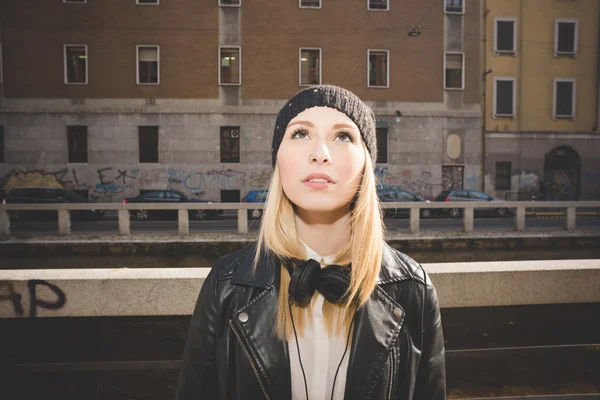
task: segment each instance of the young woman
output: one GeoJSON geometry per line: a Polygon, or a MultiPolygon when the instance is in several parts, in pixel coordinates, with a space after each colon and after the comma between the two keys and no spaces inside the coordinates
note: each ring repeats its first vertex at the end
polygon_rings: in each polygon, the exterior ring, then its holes
{"type": "Polygon", "coordinates": [[[418,263],[386,244],[374,173],[377,152],[375,118],[372,110],[350,91],[334,86],[322,85],[308,88],[298,93],[283,106],[276,119],[272,150],[273,172],[258,241],[243,249],[219,259],[204,282],[193,314],[184,351],[177,399],[334,399],[338,400],[395,399],[445,399],[445,367],[444,344],[437,294],[426,273],[418,263]]]}

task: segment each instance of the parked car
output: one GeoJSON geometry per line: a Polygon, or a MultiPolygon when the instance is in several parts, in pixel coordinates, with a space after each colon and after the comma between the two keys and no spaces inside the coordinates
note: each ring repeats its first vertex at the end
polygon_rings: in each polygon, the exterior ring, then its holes
{"type": "MultiPolygon", "coordinates": [[[[420,196],[405,190],[395,189],[378,189],[377,193],[379,198],[382,202],[423,202],[428,203],[431,201],[425,199],[420,196]]],[[[410,217],[410,209],[408,208],[397,209],[391,208],[384,209],[384,218],[410,217]]],[[[428,208],[422,208],[419,215],[423,218],[429,218],[432,214],[432,210],[428,208]]]]}
{"type": "MultiPolygon", "coordinates": [[[[210,204],[214,202],[208,200],[189,197],[179,191],[171,190],[151,190],[146,192],[142,193],[135,197],[126,198],[122,201],[125,203],[157,203],[172,204],[185,202],[186,203],[199,203],[210,204]]],[[[145,209],[140,204],[140,209],[130,210],[130,216],[138,220],[147,220],[153,218],[178,218],[178,210],[151,210],[145,209]]],[[[200,209],[196,210],[190,209],[189,214],[190,218],[198,220],[213,219],[222,214],[224,210],[204,210],[200,209]]]]}
{"type": "MultiPolygon", "coordinates": [[[[3,201],[6,204],[49,204],[72,203],[93,203],[85,197],[78,193],[61,188],[45,187],[16,187],[9,191],[3,201]]],[[[9,212],[11,220],[15,221],[45,219],[57,219],[58,211],[50,210],[46,210],[26,211],[18,210],[9,212]]],[[[90,209],[92,210],[71,210],[71,216],[72,220],[99,220],[103,218],[104,214],[104,210],[90,209]]]]}
{"type": "MultiPolygon", "coordinates": [[[[494,202],[496,203],[505,201],[503,200],[497,199],[483,192],[474,190],[464,190],[452,190],[442,191],[435,199],[435,201],[454,202],[494,202]]],[[[474,208],[474,215],[477,216],[489,215],[503,217],[508,217],[513,215],[512,211],[508,208],[474,208]]],[[[448,209],[440,209],[440,211],[444,212],[452,217],[461,217],[464,209],[458,208],[450,208],[448,209]]]]}
{"type": "MultiPolygon", "coordinates": [[[[265,203],[268,194],[268,190],[252,190],[242,199],[242,203],[265,203]]],[[[255,219],[261,218],[263,211],[262,209],[253,209],[248,211],[248,218],[255,219]]]]}

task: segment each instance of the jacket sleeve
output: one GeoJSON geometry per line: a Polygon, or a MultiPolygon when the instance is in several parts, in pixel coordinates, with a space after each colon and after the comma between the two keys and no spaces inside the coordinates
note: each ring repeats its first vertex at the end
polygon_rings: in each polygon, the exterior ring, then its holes
{"type": "Polygon", "coordinates": [[[440,309],[436,290],[426,274],[426,284],[425,289],[422,347],[422,352],[416,378],[414,399],[446,400],[445,351],[440,309]]]}
{"type": "Polygon", "coordinates": [[[216,365],[216,332],[218,324],[218,317],[219,305],[217,291],[217,263],[210,271],[201,288],[192,316],[184,349],[180,374],[176,395],[176,400],[185,400],[218,399],[219,393],[216,365]]]}

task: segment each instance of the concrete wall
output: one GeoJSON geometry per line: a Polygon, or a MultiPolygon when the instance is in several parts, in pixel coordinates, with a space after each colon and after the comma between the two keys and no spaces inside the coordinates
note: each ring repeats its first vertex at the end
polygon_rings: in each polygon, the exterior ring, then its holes
{"type": "MultiPolygon", "coordinates": [[[[0,116],[0,125],[4,126],[6,164],[0,164],[0,188],[8,190],[16,186],[62,186],[76,190],[86,190],[93,201],[113,202],[138,194],[139,190],[170,188],[211,200],[221,201],[221,190],[239,190],[242,198],[249,190],[266,188],[272,171],[270,152],[274,120],[281,101],[272,100],[261,106],[221,107],[207,102],[195,104],[199,112],[172,112],[192,107],[178,102],[164,102],[153,112],[147,108],[138,112],[97,112],[102,107],[88,102],[84,113],[62,112],[57,101],[48,106],[41,102],[26,103],[13,101],[0,116]],[[138,129],[140,125],[159,125],[159,164],[138,163],[138,129]],[[86,125],[88,129],[88,164],[68,164],[67,125],[86,125]],[[220,126],[240,126],[240,163],[220,164],[220,126]],[[40,112],[22,112],[29,108],[40,112]]],[[[439,104],[425,105],[414,103],[382,103],[385,107],[378,108],[370,101],[376,112],[379,126],[388,127],[388,164],[379,163],[375,172],[382,184],[406,189],[429,198],[435,197],[442,189],[442,165],[465,165],[464,187],[479,188],[481,145],[477,108],[447,112],[439,104]],[[451,133],[462,138],[458,158],[449,158],[445,143],[451,133]],[[406,110],[401,121],[396,123],[393,114],[396,107],[406,110]]]]}
{"type": "MultiPolygon", "coordinates": [[[[160,315],[191,315],[200,288],[208,273],[209,268],[172,268],[168,269],[90,269],[54,270],[26,270],[0,271],[0,318],[36,317],[160,315]]],[[[588,303],[600,302],[600,260],[541,261],[423,264],[437,290],[441,307],[470,307],[539,304],[588,303]]]]}

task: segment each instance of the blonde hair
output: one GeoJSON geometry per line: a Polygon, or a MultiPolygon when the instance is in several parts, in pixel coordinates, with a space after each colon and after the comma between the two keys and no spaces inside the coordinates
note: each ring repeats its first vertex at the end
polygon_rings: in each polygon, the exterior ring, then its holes
{"type": "MultiPolygon", "coordinates": [[[[345,303],[338,305],[323,301],[323,316],[328,334],[349,330],[355,310],[366,303],[375,287],[381,266],[385,226],[382,219],[381,206],[376,190],[376,180],[371,159],[364,145],[366,160],[360,185],[353,202],[348,205],[351,210],[350,224],[351,228],[351,236],[349,242],[337,255],[333,263],[340,265],[352,264],[350,284],[345,303]]],[[[253,268],[258,268],[261,250],[264,249],[281,258],[305,258],[304,248],[298,238],[296,230],[294,205],[284,193],[277,164],[276,163],[271,179],[256,248],[253,268]]],[[[280,264],[280,289],[275,322],[272,335],[288,339],[293,331],[291,322],[288,289],[290,278],[288,271],[280,264]]],[[[311,301],[305,309],[292,302],[291,309],[295,326],[299,334],[303,334],[307,320],[312,321],[312,308],[315,302],[311,301]]]]}

